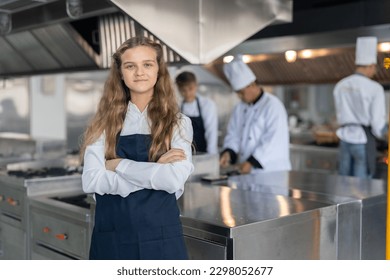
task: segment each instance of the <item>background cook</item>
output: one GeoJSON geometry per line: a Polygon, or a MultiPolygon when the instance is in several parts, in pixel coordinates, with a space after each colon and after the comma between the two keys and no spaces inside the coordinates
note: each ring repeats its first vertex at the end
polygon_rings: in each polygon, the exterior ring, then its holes
{"type": "Polygon", "coordinates": [[[220,159],[220,164],[223,168],[238,162],[240,173],[244,174],[259,171],[268,171],[291,170],[291,165],[289,155],[289,137],[287,113],[283,104],[278,98],[271,94],[264,91],[256,82],[256,77],[250,68],[242,60],[240,55],[231,62],[224,65],[224,72],[234,91],[236,91],[242,102],[236,105],[229,121],[220,159]]]}

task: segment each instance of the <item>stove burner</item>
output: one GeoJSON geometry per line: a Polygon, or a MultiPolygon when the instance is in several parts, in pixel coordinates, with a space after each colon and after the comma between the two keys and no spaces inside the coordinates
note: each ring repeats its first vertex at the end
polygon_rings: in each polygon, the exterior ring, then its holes
{"type": "Polygon", "coordinates": [[[90,209],[90,203],[86,202],[87,196],[86,194],[83,194],[74,196],[66,197],[51,197],[51,199],[52,199],[66,203],[84,208],[89,209],[90,209]]]}
{"type": "Polygon", "coordinates": [[[53,177],[70,175],[75,174],[81,174],[81,172],[80,168],[76,167],[62,168],[64,167],[53,167],[49,168],[36,169],[18,170],[11,170],[7,172],[9,176],[21,177],[27,179],[38,178],[53,177]]]}

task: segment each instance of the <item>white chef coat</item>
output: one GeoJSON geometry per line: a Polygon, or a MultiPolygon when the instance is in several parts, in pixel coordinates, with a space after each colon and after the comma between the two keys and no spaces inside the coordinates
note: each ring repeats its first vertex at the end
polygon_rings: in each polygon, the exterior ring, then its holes
{"type": "MultiPolygon", "coordinates": [[[[184,149],[186,156],[186,160],[167,164],[163,164],[152,162],[139,162],[127,159],[123,159],[118,165],[115,172],[105,169],[105,138],[103,134],[96,142],[91,145],[87,146],[84,157],[84,164],[82,178],[82,185],[84,192],[88,193],[109,194],[117,194],[126,197],[131,193],[139,190],[146,189],[164,190],[170,193],[174,193],[178,199],[184,191],[184,184],[194,169],[192,162],[192,155],[191,146],[193,134],[191,121],[188,117],[181,115],[179,126],[175,128],[171,144],[172,148],[184,149]]],[[[136,134],[150,134],[149,120],[147,116],[147,108],[141,113],[137,106],[130,102],[128,108],[121,133],[121,136],[136,134]]]]}
{"type": "MultiPolygon", "coordinates": [[[[334,97],[336,109],[336,115],[339,125],[350,124],[348,123],[361,124],[365,126],[371,126],[371,130],[374,135],[379,138],[382,137],[382,129],[384,128],[386,121],[384,89],[380,84],[361,74],[353,74],[343,79],[337,83],[334,89],[334,97]]],[[[367,143],[367,138],[363,128],[359,126],[345,126],[338,129],[336,133],[339,138],[346,142],[354,144],[362,144],[367,143]]]]}
{"type": "Polygon", "coordinates": [[[242,102],[236,105],[228,124],[226,136],[224,140],[224,149],[231,149],[237,154],[239,163],[244,163],[251,155],[260,163],[263,168],[252,168],[252,173],[257,172],[268,171],[291,170],[291,165],[289,155],[289,134],[287,120],[287,113],[283,104],[279,99],[271,94],[264,92],[262,97],[254,104],[249,104],[242,102]]]}
{"type": "MultiPolygon", "coordinates": [[[[207,144],[207,153],[214,154],[218,154],[218,118],[216,105],[214,101],[209,98],[197,94],[198,99],[204,126],[205,130],[205,137],[207,144]]],[[[182,108],[182,113],[189,117],[197,117],[200,115],[197,104],[196,99],[191,102],[184,102],[182,108]]]]}

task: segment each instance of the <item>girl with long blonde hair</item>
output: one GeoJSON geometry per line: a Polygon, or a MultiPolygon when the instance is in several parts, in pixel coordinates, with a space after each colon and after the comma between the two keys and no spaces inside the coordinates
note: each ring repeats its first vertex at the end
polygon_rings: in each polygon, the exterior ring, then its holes
{"type": "Polygon", "coordinates": [[[96,114],[85,132],[81,153],[84,160],[82,180],[83,190],[87,193],[94,193],[96,200],[95,222],[90,249],[90,259],[183,259],[187,258],[176,199],[182,195],[185,182],[193,171],[191,154],[192,130],[191,121],[179,112],[167,67],[164,61],[161,45],[143,37],[135,37],[124,42],[113,55],[113,61],[96,114]]]}

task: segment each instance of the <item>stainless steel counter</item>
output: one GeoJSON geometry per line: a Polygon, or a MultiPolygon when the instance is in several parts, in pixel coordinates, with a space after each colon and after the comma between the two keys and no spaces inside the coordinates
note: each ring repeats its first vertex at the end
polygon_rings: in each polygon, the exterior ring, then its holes
{"type": "Polygon", "coordinates": [[[304,199],[337,205],[337,238],[338,242],[337,255],[337,259],[385,259],[385,254],[386,196],[386,184],[381,180],[376,179],[372,180],[319,173],[307,172],[292,171],[288,172],[274,172],[252,175],[230,177],[227,185],[234,189],[247,191],[282,195],[299,199],[304,199]]]}
{"type": "Polygon", "coordinates": [[[79,191],[65,191],[54,193],[50,195],[43,195],[31,197],[30,202],[31,238],[30,242],[31,246],[31,259],[88,259],[89,249],[93,225],[93,218],[91,215],[90,205],[87,203],[80,204],[76,203],[72,204],[65,199],[70,198],[79,197],[82,201],[86,196],[82,191],[80,182],[79,191]]]}
{"type": "Polygon", "coordinates": [[[30,203],[31,196],[38,196],[44,194],[48,196],[59,192],[68,191],[81,191],[81,175],[77,174],[64,176],[42,177],[43,175],[31,178],[24,177],[23,174],[11,175],[7,173],[9,171],[34,169],[38,169],[49,166],[63,166],[64,162],[69,163],[75,162],[72,157],[59,160],[36,161],[12,164],[7,165],[7,170],[0,170],[0,259],[26,259],[30,258],[31,252],[30,240],[31,234],[30,230],[31,226],[30,203]]]}
{"type": "Polygon", "coordinates": [[[179,201],[181,209],[183,227],[190,256],[194,259],[336,259],[336,206],[318,202],[265,193],[236,190],[227,187],[210,185],[198,183],[187,183],[183,197],[179,201]]]}

